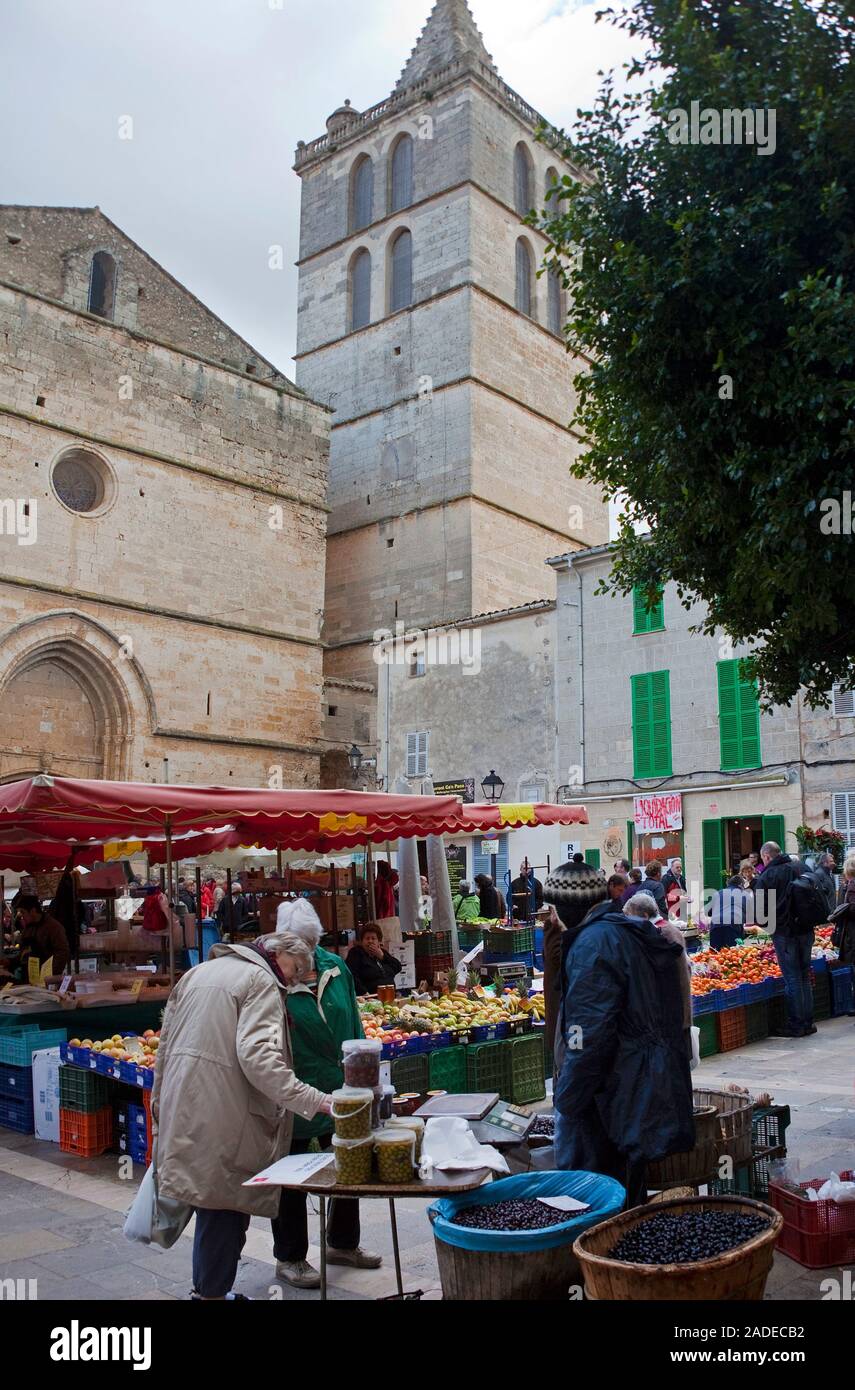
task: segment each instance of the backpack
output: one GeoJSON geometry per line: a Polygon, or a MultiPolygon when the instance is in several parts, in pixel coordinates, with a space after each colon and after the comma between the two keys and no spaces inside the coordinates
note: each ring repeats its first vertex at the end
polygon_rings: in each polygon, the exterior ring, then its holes
{"type": "Polygon", "coordinates": [[[812,873],[806,872],[793,879],[790,888],[790,912],[792,923],[802,934],[812,930],[828,921],[828,908],[824,896],[818,886],[812,873]]]}

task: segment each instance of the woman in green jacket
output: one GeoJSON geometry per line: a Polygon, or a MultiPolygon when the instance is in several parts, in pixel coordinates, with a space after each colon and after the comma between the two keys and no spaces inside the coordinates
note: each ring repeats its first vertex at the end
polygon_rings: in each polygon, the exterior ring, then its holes
{"type": "Polygon", "coordinates": [[[452,903],[455,917],[458,922],[472,921],[480,918],[480,895],[471,891],[471,886],[468,881],[461,881],[459,887],[459,893],[454,896],[452,903]]]}
{"type": "MultiPolygon", "coordinates": [[[[305,941],[314,952],[315,979],[290,988],[286,1001],[295,1075],[305,1084],[316,1085],[327,1095],[343,1085],[341,1043],[364,1036],[352,977],[343,959],[318,946],[324,930],[316,913],[305,898],[279,905],[276,932],[287,931],[305,941]]],[[[277,1276],[297,1288],[319,1288],[320,1274],[307,1262],[308,1244],[306,1194],[282,1189],[278,1217],[272,1221],[277,1276]]],[[[354,1199],[335,1198],[329,1203],[327,1227],[327,1263],[373,1270],[381,1265],[382,1257],[360,1248],[359,1203],[354,1199]]],[[[315,1138],[324,1150],[330,1147],[334,1126],[331,1118],[320,1114],[310,1121],[296,1117],[290,1154],[306,1153],[315,1138]]]]}

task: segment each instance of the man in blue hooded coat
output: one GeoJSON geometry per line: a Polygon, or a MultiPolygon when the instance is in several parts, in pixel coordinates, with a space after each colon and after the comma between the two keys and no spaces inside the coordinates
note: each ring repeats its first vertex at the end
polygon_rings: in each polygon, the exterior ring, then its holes
{"type": "Polygon", "coordinates": [[[627,1208],[645,1200],[647,1164],[695,1147],[691,1070],[683,1026],[682,947],[666,940],[649,920],[627,916],[609,900],[592,908],[580,923],[574,912],[571,865],[561,865],[546,881],[544,897],[563,924],[563,998],[555,1051],[562,1059],[553,1090],[556,1115],[555,1158],[558,1169],[591,1171],[617,1179],[627,1188],[627,1208]]]}

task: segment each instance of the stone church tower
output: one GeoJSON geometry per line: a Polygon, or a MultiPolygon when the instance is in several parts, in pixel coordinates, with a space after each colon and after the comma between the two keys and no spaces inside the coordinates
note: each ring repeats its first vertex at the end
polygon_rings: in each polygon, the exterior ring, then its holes
{"type": "Polygon", "coordinates": [[[297,148],[295,168],[303,183],[299,272],[298,383],[309,396],[333,408],[325,626],[329,743],[373,740],[371,688],[377,686],[372,640],[377,630],[427,627],[554,596],[554,577],[544,562],[548,556],[608,540],[607,510],[599,496],[568,473],[579,442],[566,428],[575,407],[572,379],[580,364],[566,353],[561,334],[566,308],[558,278],[539,274],[547,241],[520,223],[527,209],[544,207],[547,188],[574,169],[534,138],[542,118],[500,78],[465,0],[438,0],[392,95],[362,114],[346,103],[327,120],[327,135],[297,148]]]}

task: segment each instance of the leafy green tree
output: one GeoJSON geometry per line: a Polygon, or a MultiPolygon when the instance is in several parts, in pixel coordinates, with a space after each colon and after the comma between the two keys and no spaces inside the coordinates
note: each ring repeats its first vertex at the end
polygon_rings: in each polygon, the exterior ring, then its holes
{"type": "MultiPolygon", "coordinates": [[[[572,146],[562,132],[546,132],[582,172],[579,180],[566,179],[532,222],[550,238],[549,263],[561,266],[572,306],[565,336],[590,364],[578,377],[579,404],[575,422],[588,442],[573,472],[629,499],[610,583],[617,592],[674,579],[683,599],[701,598],[709,611],[704,628],[756,643],[752,661],[765,701],[789,702],[803,685],[810,703],[821,703],[832,684],[855,685],[855,540],[844,493],[855,499],[855,27],[851,3],[806,4],[782,0],[642,0],[630,10],[598,16],[629,30],[640,46],[620,92],[612,74],[604,76],[594,111],[580,112],[572,146]],[[713,143],[716,112],[759,113],[756,133],[765,143],[713,143]],[[694,112],[696,133],[704,143],[678,143],[694,112]],[[651,540],[639,541],[632,522],[648,520],[651,540]]],[[[740,122],[719,121],[720,132],[746,133],[740,122]]]]}

